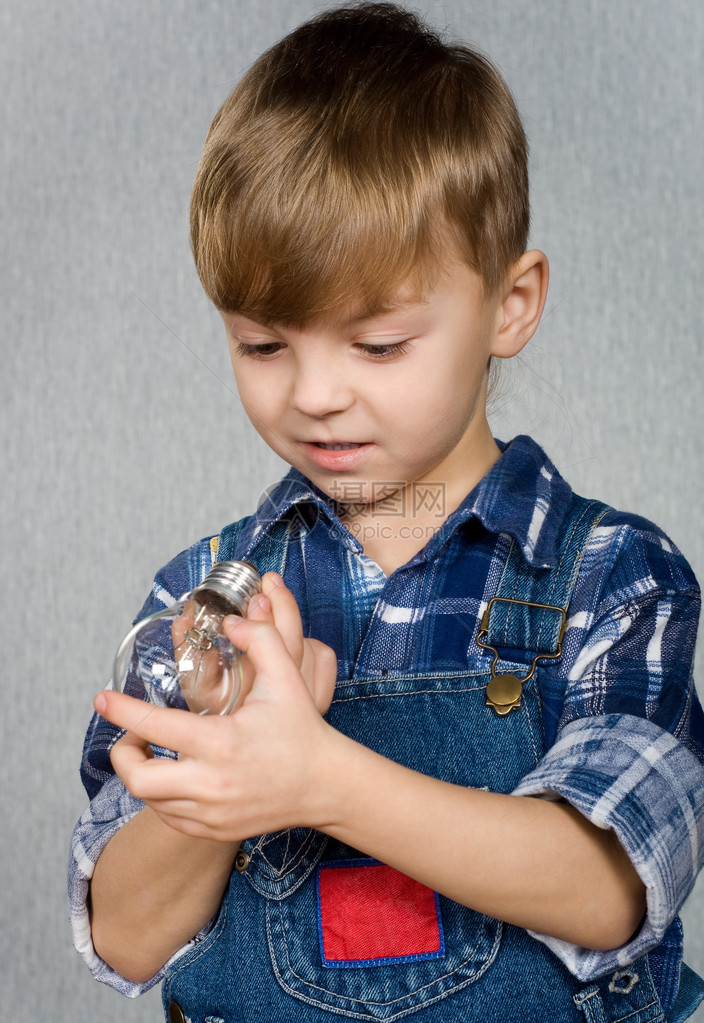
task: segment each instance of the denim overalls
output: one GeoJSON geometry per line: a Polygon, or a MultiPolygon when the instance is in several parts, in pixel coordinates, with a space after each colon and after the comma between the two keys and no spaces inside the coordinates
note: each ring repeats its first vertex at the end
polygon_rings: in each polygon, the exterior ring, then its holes
{"type": "MultiPolygon", "coordinates": [[[[243,842],[220,914],[211,932],[168,968],[162,989],[166,1018],[174,1023],[332,1023],[335,1017],[386,1022],[407,1017],[419,1023],[545,1023],[550,1020],[577,1023],[656,1023],[665,1019],[645,955],[625,969],[590,983],[577,981],[545,946],[523,930],[465,908],[317,831],[296,828],[243,842]]],[[[559,654],[561,629],[581,557],[593,527],[607,509],[576,497],[562,536],[557,570],[531,570],[513,544],[492,607],[480,626],[482,642],[499,653],[498,662],[469,635],[467,668],[451,673],[414,672],[371,678],[356,674],[339,683],[327,718],[334,727],[398,763],[450,782],[508,794],[538,762],[544,750],[543,712],[537,672],[520,688],[518,709],[487,707],[487,687],[494,673],[525,677],[534,659],[559,654]]],[[[247,554],[262,572],[273,569],[285,574],[286,539],[280,534],[264,548],[247,554]]],[[[241,557],[235,525],[221,534],[217,558],[241,557]]],[[[443,856],[443,849],[428,834],[427,857],[443,856]]],[[[679,1012],[670,1013],[670,1021],[687,1018],[679,1012]]]]}

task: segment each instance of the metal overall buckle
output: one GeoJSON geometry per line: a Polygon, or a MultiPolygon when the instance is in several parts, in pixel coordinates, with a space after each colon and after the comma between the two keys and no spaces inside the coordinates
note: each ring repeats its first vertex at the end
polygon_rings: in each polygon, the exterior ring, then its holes
{"type": "Polygon", "coordinates": [[[477,640],[479,646],[494,653],[494,658],[490,668],[491,678],[486,688],[486,705],[491,707],[500,716],[506,716],[511,712],[520,708],[523,685],[533,677],[538,661],[558,658],[561,654],[563,640],[566,629],[567,610],[557,606],[494,596],[489,602],[481,620],[477,640]],[[498,602],[520,605],[559,612],[561,616],[561,621],[556,653],[539,654],[535,657],[527,674],[521,679],[512,674],[496,674],[495,668],[499,658],[499,652],[495,647],[483,642],[482,638],[488,635],[490,611],[493,605],[498,602]]]}

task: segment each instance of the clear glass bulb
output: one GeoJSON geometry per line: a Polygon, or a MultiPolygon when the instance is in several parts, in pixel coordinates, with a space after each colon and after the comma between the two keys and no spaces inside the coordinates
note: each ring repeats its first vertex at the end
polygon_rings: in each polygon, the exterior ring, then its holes
{"type": "Polygon", "coordinates": [[[173,605],[138,622],[125,637],[116,653],[113,670],[113,685],[116,690],[135,696],[160,706],[191,710],[199,714],[229,715],[235,707],[240,694],[242,677],[240,653],[222,632],[222,621],[228,613],[245,617],[250,598],[262,588],[260,578],[253,565],[240,561],[224,561],[215,564],[205,580],[173,605]]]}

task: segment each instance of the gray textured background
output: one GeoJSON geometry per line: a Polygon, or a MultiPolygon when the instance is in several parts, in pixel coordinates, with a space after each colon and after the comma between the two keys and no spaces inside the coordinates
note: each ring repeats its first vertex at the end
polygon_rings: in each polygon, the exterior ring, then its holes
{"type": "MultiPolygon", "coordinates": [[[[2,313],[3,515],[6,589],[3,650],[2,1004],[6,1018],[67,1023],[158,1020],[161,1016],[156,992],[132,1004],[93,982],[71,949],[64,897],[64,868],[69,832],[84,803],[76,769],[93,694],[107,678],[113,651],[160,565],[190,542],[251,509],[260,491],[279,476],[282,465],[250,430],[234,393],[219,321],[200,292],[189,254],[186,220],[189,191],[208,121],[243,69],[270,43],[321,5],[297,0],[91,0],[0,0],[2,313]]],[[[548,251],[554,269],[547,317],[522,364],[506,375],[495,417],[499,437],[526,429],[542,442],[578,490],[652,517],[668,531],[704,577],[701,458],[702,306],[704,167],[704,7],[696,0],[449,0],[417,5],[435,22],[476,43],[499,63],[517,97],[533,147],[534,243],[548,251]]],[[[704,887],[700,886],[685,910],[689,962],[704,973],[704,887]]]]}

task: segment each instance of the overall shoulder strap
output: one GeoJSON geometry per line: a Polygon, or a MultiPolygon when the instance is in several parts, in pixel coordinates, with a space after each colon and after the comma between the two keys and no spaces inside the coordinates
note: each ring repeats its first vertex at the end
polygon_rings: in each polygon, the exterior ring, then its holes
{"type": "Polygon", "coordinates": [[[594,529],[610,509],[607,505],[573,495],[571,507],[565,519],[558,543],[556,565],[552,568],[534,567],[527,563],[517,542],[513,540],[497,591],[482,621],[487,646],[519,650],[554,657],[559,649],[570,600],[584,552],[594,529]]]}
{"type": "MultiPolygon", "coordinates": [[[[523,685],[533,677],[538,661],[556,659],[561,655],[570,599],[585,550],[593,530],[609,510],[608,505],[574,496],[563,524],[557,547],[557,559],[554,568],[534,567],[526,562],[518,544],[513,540],[496,595],[491,599],[483,616],[477,637],[477,644],[494,653],[494,659],[490,669],[491,677],[486,690],[486,702],[500,717],[520,709],[523,685]],[[511,673],[497,674],[497,664],[501,656],[521,660],[521,652],[527,652],[532,660],[522,677],[511,673]]],[[[552,742],[561,704],[563,686],[561,682],[554,693],[543,690],[543,718],[546,742],[552,742]]]]}
{"type": "Polygon", "coordinates": [[[224,527],[217,538],[217,546],[216,561],[234,560],[237,543],[240,534],[246,520],[241,519],[224,527]]]}
{"type": "MultiPolygon", "coordinates": [[[[283,576],[285,565],[291,524],[285,523],[276,524],[281,528],[275,528],[257,545],[256,549],[249,557],[261,575],[269,571],[274,571],[283,576]]],[[[243,553],[238,551],[238,544],[241,532],[248,519],[246,518],[229,524],[222,530],[217,539],[216,561],[233,560],[242,557],[243,553]]]]}

